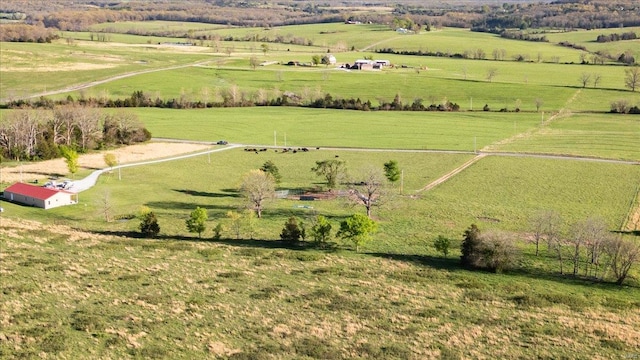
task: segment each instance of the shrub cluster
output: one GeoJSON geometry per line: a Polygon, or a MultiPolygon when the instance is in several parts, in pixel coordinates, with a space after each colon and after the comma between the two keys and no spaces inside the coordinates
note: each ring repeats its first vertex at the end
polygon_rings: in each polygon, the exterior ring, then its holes
{"type": "Polygon", "coordinates": [[[498,273],[513,267],[518,257],[517,249],[513,244],[505,233],[495,231],[482,234],[476,225],[471,225],[471,227],[465,231],[465,236],[461,246],[461,262],[463,266],[470,268],[483,269],[498,273]]]}
{"type": "Polygon", "coordinates": [[[600,43],[609,42],[619,41],[630,40],[634,40],[639,38],[635,32],[628,32],[620,34],[616,33],[607,35],[602,34],[597,37],[596,41],[600,43]]]}
{"type": "Polygon", "coordinates": [[[610,112],[612,113],[627,114],[640,114],[640,109],[639,105],[631,106],[627,100],[621,99],[623,100],[618,100],[611,103],[611,108],[610,112]]]}
{"type": "Polygon", "coordinates": [[[525,32],[519,31],[514,31],[504,30],[499,34],[502,38],[518,40],[530,41],[535,42],[549,42],[546,36],[536,36],[525,32]]]}

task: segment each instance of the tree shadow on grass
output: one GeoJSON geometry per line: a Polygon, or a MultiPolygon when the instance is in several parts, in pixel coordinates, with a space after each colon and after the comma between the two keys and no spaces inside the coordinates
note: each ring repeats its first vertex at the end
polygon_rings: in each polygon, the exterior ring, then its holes
{"type": "Polygon", "coordinates": [[[278,240],[258,239],[231,239],[227,238],[223,239],[199,238],[194,234],[193,236],[175,235],[168,235],[160,234],[154,237],[148,237],[136,231],[119,231],[99,230],[92,233],[108,236],[112,236],[129,239],[150,240],[184,241],[195,242],[203,242],[221,244],[234,247],[243,248],[281,249],[298,251],[315,250],[319,250],[327,252],[334,252],[338,250],[337,246],[330,244],[325,244],[321,246],[315,243],[306,241],[302,241],[295,243],[289,243],[278,240]]]}
{"type": "Polygon", "coordinates": [[[322,250],[328,252],[335,252],[338,247],[330,246],[322,247],[312,242],[302,241],[295,243],[289,243],[278,240],[252,239],[210,239],[206,241],[220,244],[224,244],[229,246],[245,248],[251,247],[252,248],[277,249],[282,249],[298,251],[313,250],[322,250]]]}
{"type": "Polygon", "coordinates": [[[161,209],[165,210],[169,209],[174,210],[193,210],[198,207],[208,210],[216,210],[220,211],[237,210],[237,207],[233,206],[221,205],[206,204],[202,204],[195,202],[164,201],[155,201],[146,203],[145,205],[153,209],[161,209]]]}
{"type": "Polygon", "coordinates": [[[160,234],[154,237],[150,237],[146,236],[139,232],[135,231],[122,231],[100,230],[95,230],[97,231],[92,231],[93,233],[108,236],[113,236],[123,238],[133,239],[148,240],[167,240],[190,241],[208,241],[208,239],[199,238],[196,236],[192,237],[179,235],[166,235],[160,234]]]}
{"type": "Polygon", "coordinates": [[[631,230],[627,231],[611,231],[614,233],[622,235],[640,236],[640,230],[631,230]]]}
{"type": "Polygon", "coordinates": [[[398,254],[386,253],[364,253],[364,254],[376,257],[392,260],[406,262],[430,267],[435,269],[452,271],[459,270],[465,270],[460,264],[460,260],[456,258],[447,258],[417,255],[398,254]]]}
{"type": "MultiPolygon", "coordinates": [[[[524,277],[537,280],[543,280],[559,282],[565,284],[592,288],[596,285],[601,289],[617,289],[621,288],[616,283],[566,274],[560,274],[556,272],[552,272],[521,267],[516,267],[494,276],[517,277],[524,277]]],[[[481,269],[470,269],[462,266],[459,258],[446,258],[418,255],[395,254],[385,253],[366,253],[369,255],[376,257],[405,262],[412,263],[416,265],[427,266],[437,270],[460,271],[465,271],[479,273],[492,274],[492,272],[481,269]]],[[[624,286],[638,287],[628,281],[624,286]]]]}
{"type": "Polygon", "coordinates": [[[223,189],[223,192],[221,193],[206,192],[187,189],[171,189],[174,191],[193,196],[197,196],[215,198],[223,198],[227,197],[234,198],[240,197],[239,191],[235,190],[223,189]]]}

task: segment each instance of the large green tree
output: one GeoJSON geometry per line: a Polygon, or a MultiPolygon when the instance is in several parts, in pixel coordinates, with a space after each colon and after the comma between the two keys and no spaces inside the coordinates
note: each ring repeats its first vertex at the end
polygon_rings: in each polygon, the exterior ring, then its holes
{"type": "Polygon", "coordinates": [[[191,212],[189,217],[186,221],[186,226],[189,232],[194,233],[198,233],[198,238],[201,238],[201,234],[206,230],[206,223],[208,216],[206,210],[197,206],[196,209],[191,212]]]}
{"type": "Polygon", "coordinates": [[[339,159],[330,159],[328,160],[316,161],[316,166],[311,169],[317,176],[322,176],[326,179],[329,189],[334,189],[340,176],[344,175],[345,166],[345,162],[339,159]]]}
{"type": "Polygon", "coordinates": [[[357,212],[340,223],[340,229],[337,234],[337,236],[349,241],[353,242],[356,248],[356,252],[359,252],[359,248],[364,244],[372,239],[372,234],[376,232],[378,224],[376,222],[365,215],[358,213],[357,212]]]}

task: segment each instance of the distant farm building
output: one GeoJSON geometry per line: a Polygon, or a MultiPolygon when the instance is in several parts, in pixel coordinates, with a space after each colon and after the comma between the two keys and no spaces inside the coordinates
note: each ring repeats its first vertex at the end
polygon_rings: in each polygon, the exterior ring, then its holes
{"type": "Polygon", "coordinates": [[[386,66],[390,66],[391,64],[389,60],[376,60],[359,59],[358,61],[357,59],[351,69],[367,70],[379,70],[386,66]]]}
{"type": "Polygon", "coordinates": [[[78,195],[67,191],[30,185],[23,183],[17,183],[10,186],[4,190],[3,195],[4,199],[12,202],[47,209],[74,204],[78,204],[78,195]]]}

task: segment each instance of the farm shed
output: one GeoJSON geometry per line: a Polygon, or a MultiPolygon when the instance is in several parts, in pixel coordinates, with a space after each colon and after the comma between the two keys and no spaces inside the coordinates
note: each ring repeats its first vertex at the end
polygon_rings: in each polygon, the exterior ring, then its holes
{"type": "Polygon", "coordinates": [[[78,195],[67,191],[48,188],[30,185],[23,183],[15,183],[4,190],[3,196],[5,200],[21,204],[28,205],[48,209],[61,206],[76,204],[78,203],[78,195]]]}

